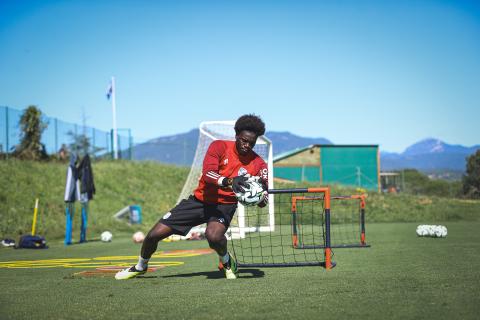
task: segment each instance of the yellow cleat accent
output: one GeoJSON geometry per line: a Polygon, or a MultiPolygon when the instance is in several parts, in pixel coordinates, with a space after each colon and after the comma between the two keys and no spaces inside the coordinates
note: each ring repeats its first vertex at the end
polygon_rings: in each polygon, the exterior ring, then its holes
{"type": "Polygon", "coordinates": [[[124,280],[134,278],[138,276],[138,275],[142,275],[146,273],[147,271],[148,270],[138,271],[139,270],[135,269],[135,266],[133,266],[131,267],[120,271],[115,274],[115,279],[120,280],[124,280]]]}
{"type": "Polygon", "coordinates": [[[237,279],[238,277],[238,269],[236,261],[229,253],[229,263],[228,261],[227,265],[223,265],[223,269],[226,277],[228,279],[237,279]]]}

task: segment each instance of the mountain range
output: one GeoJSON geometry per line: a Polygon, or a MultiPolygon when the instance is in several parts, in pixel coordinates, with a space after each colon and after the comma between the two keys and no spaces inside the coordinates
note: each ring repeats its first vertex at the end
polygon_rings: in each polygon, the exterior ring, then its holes
{"type": "Polygon", "coordinates": [[[471,147],[467,147],[460,145],[454,145],[448,144],[440,140],[432,138],[428,138],[409,146],[403,153],[397,153],[381,152],[381,167],[382,171],[395,170],[407,168],[411,168],[426,172],[447,170],[458,171],[465,171],[466,162],[466,158],[480,148],[480,144],[471,147]]]}
{"type": "MultiPolygon", "coordinates": [[[[480,145],[469,147],[448,144],[440,140],[432,138],[428,138],[410,145],[403,153],[393,153],[385,151],[381,151],[381,171],[388,171],[409,168],[416,169],[425,172],[452,171],[465,171],[465,158],[480,149],[480,145]]],[[[134,159],[139,160],[153,160],[165,163],[187,166],[191,164],[194,157],[199,134],[198,128],[191,131],[174,135],[155,138],[144,143],[138,144],[134,147],[133,154],[134,159]]],[[[286,131],[267,131],[266,136],[272,141],[274,148],[274,156],[285,152],[315,144],[333,144],[330,140],[321,137],[317,138],[302,137],[286,131]]]]}

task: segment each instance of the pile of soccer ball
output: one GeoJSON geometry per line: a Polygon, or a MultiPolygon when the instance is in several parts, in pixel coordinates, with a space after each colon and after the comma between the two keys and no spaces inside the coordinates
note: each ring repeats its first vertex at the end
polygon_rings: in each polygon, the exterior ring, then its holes
{"type": "Polygon", "coordinates": [[[248,180],[246,181],[247,187],[244,186],[245,192],[240,192],[235,194],[237,199],[242,205],[247,206],[254,206],[259,204],[265,199],[267,192],[264,188],[260,180],[260,177],[256,176],[248,176],[248,180]]]}
{"type": "Polygon", "coordinates": [[[447,229],[445,226],[439,225],[419,225],[416,230],[416,234],[421,237],[439,237],[443,238],[447,236],[447,229]]]}

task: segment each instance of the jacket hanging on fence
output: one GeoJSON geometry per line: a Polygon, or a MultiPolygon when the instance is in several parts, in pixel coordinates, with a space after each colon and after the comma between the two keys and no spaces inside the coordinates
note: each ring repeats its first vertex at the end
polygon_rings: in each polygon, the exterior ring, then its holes
{"type": "Polygon", "coordinates": [[[71,154],[70,163],[67,171],[67,175],[65,193],[64,202],[74,202],[79,199],[82,202],[86,202],[93,199],[93,195],[95,194],[95,188],[92,168],[90,158],[88,154],[82,159],[80,163],[77,168],[78,158],[75,154],[71,154]]]}
{"type": "Polygon", "coordinates": [[[78,177],[78,171],[76,167],[78,158],[75,154],[71,153],[70,162],[67,172],[65,192],[64,199],[65,202],[74,202],[80,199],[80,193],[78,177]]]}
{"type": "Polygon", "coordinates": [[[93,174],[90,158],[88,154],[82,159],[77,169],[78,171],[78,178],[80,182],[81,188],[80,186],[81,200],[86,201],[92,200],[96,190],[95,189],[93,174]]]}

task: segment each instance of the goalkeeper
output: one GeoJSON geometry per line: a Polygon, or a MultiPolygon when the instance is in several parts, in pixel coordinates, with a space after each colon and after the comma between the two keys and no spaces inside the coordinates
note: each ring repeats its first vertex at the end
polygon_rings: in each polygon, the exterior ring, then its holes
{"type": "MultiPolygon", "coordinates": [[[[255,115],[250,114],[241,116],[235,123],[235,141],[217,140],[211,143],[204,158],[202,174],[198,186],[188,199],[184,199],[176,206],[164,215],[152,228],[145,237],[137,264],[119,272],[114,277],[119,280],[129,279],[145,273],[148,268],[149,259],[157,249],[158,242],[174,234],[185,236],[193,227],[207,222],[205,235],[210,247],[216,251],[223,266],[223,270],[227,279],[236,279],[238,272],[236,262],[227,250],[227,240],[225,235],[237,207],[237,200],[235,193],[242,194],[247,186],[247,174],[253,176],[259,176],[266,191],[268,175],[267,165],[261,157],[253,151],[257,138],[265,133],[265,125],[261,118],[255,115]]],[[[257,206],[264,207],[268,203],[268,197],[266,196],[257,206]]]]}

